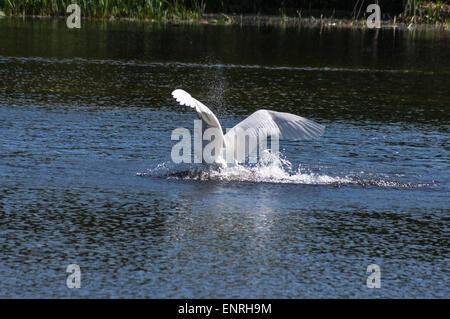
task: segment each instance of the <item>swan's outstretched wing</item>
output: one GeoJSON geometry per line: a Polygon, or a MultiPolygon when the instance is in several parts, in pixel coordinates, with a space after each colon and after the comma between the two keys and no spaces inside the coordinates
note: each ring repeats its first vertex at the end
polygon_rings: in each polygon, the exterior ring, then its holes
{"type": "MultiPolygon", "coordinates": [[[[273,137],[278,136],[279,139],[298,140],[313,140],[324,134],[324,126],[302,117],[293,114],[266,110],[258,110],[227,132],[224,137],[226,146],[230,146],[235,149],[235,157],[238,156],[236,152],[238,148],[236,144],[237,139],[235,138],[241,134],[245,134],[250,138],[259,141],[260,138],[266,138],[268,135],[273,137]]],[[[249,152],[254,151],[255,144],[252,144],[254,149],[248,149],[249,152]]]]}
{"type": "Polygon", "coordinates": [[[324,134],[324,126],[302,117],[293,114],[266,110],[258,110],[232,128],[225,136],[231,136],[239,129],[245,131],[249,134],[252,134],[256,137],[262,135],[269,136],[267,135],[279,136],[280,139],[297,140],[311,140],[316,139],[324,134]]]}
{"type": "Polygon", "coordinates": [[[198,153],[194,149],[194,156],[203,162],[211,163],[214,162],[223,164],[222,152],[224,140],[224,137],[221,126],[217,118],[209,108],[197,100],[193,98],[190,94],[185,91],[180,89],[177,89],[172,92],[172,95],[180,105],[185,105],[194,108],[202,122],[202,148],[198,153]],[[208,156],[203,151],[206,145],[210,143],[206,141],[208,139],[211,141],[213,148],[208,148],[208,156]],[[206,130],[210,130],[209,134],[207,134],[206,130]],[[214,156],[211,151],[213,149],[214,156]],[[211,138],[213,134],[214,139],[211,138]]]}
{"type": "Polygon", "coordinates": [[[185,105],[195,109],[200,119],[206,123],[208,127],[216,127],[220,129],[220,132],[222,132],[221,126],[217,118],[211,110],[206,106],[199,101],[194,98],[187,92],[181,89],[177,89],[172,92],[172,95],[180,105],[185,105]]]}

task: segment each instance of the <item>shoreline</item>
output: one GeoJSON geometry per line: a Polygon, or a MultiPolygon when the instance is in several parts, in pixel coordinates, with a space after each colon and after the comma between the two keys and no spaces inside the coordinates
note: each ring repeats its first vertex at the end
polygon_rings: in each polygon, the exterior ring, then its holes
{"type": "MultiPolygon", "coordinates": [[[[214,14],[205,14],[206,20],[205,24],[223,24],[230,25],[253,26],[274,26],[286,28],[304,27],[321,28],[345,28],[370,29],[367,25],[365,19],[360,19],[332,18],[324,17],[316,18],[312,16],[303,18],[293,17],[285,17],[265,15],[264,16],[256,15],[236,15],[214,14]],[[226,23],[220,22],[221,17],[227,19],[226,23]]],[[[438,29],[450,31],[450,22],[439,22],[427,24],[421,23],[412,23],[398,22],[394,20],[381,20],[381,28],[417,29],[438,29]]]]}
{"type": "MultiPolygon", "coordinates": [[[[89,17],[81,17],[82,21],[126,22],[151,23],[158,23],[172,25],[210,25],[227,26],[258,27],[299,28],[322,28],[331,29],[335,28],[344,29],[364,29],[371,30],[366,24],[366,19],[327,18],[327,17],[316,18],[312,16],[303,18],[248,14],[246,15],[229,15],[222,13],[209,13],[203,15],[197,19],[164,18],[160,19],[117,17],[112,16],[107,18],[89,17]]],[[[431,30],[450,31],[450,22],[420,23],[412,23],[398,22],[394,20],[390,19],[388,20],[381,20],[381,29],[420,30],[431,30]]],[[[4,18],[17,19],[66,19],[68,16],[42,15],[0,15],[0,20],[4,18]]]]}

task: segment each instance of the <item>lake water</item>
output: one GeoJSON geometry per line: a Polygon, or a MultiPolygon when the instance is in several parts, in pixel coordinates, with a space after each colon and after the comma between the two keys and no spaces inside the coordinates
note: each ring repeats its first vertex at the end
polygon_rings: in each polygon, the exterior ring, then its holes
{"type": "Polygon", "coordinates": [[[450,33],[437,31],[266,28],[230,26],[188,26],[117,22],[82,22],[81,30],[69,30],[63,20],[2,19],[0,28],[0,297],[38,297],[253,298],[394,297],[449,298],[449,171],[450,33]],[[226,127],[231,127],[259,108],[295,113],[327,126],[324,136],[316,141],[298,142],[282,141],[280,158],[252,167],[220,171],[171,163],[171,131],[179,126],[193,129],[194,111],[178,105],[170,95],[175,88],[183,88],[210,107],[226,127]],[[67,289],[67,265],[78,264],[81,269],[81,289],[67,289]],[[381,288],[369,289],[366,285],[370,263],[381,267],[381,288]]]}

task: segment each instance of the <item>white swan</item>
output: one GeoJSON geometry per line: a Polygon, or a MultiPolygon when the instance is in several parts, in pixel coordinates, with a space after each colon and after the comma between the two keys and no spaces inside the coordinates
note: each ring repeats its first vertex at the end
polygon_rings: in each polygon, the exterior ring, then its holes
{"type": "MultiPolygon", "coordinates": [[[[258,110],[236,125],[224,135],[219,121],[212,111],[206,106],[194,98],[188,93],[181,89],[177,89],[172,92],[172,95],[180,105],[185,105],[194,108],[202,122],[203,132],[207,129],[212,128],[218,132],[214,140],[217,144],[220,150],[214,160],[215,163],[225,166],[230,163],[237,163],[238,159],[242,159],[242,154],[240,150],[243,150],[245,155],[245,149],[240,148],[237,144],[241,135],[246,134],[249,139],[255,139],[260,142],[260,137],[275,136],[281,139],[296,140],[311,140],[320,137],[324,132],[324,126],[302,117],[293,114],[266,110],[258,110]]],[[[247,154],[254,151],[256,145],[250,146],[247,143],[247,154]]]]}

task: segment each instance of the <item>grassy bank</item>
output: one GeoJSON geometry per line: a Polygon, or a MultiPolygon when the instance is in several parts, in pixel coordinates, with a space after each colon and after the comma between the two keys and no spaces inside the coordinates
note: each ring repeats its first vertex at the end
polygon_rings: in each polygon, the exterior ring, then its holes
{"type": "Polygon", "coordinates": [[[33,16],[67,16],[66,9],[70,4],[75,3],[80,6],[82,16],[88,18],[106,19],[115,18],[149,19],[154,20],[199,20],[205,11],[205,3],[201,0],[173,0],[169,1],[161,0],[62,0],[44,0],[40,1],[36,0],[0,0],[0,9],[7,15],[11,15],[16,16],[20,15],[33,16]]]}
{"type": "Polygon", "coordinates": [[[439,1],[435,2],[414,0],[391,1],[387,0],[372,1],[356,0],[324,0],[320,1],[302,0],[232,0],[228,1],[212,0],[40,0],[0,0],[0,15],[15,16],[49,16],[62,17],[67,16],[66,9],[69,4],[76,3],[80,5],[82,17],[96,19],[109,19],[122,18],[158,21],[255,25],[265,24],[289,26],[307,24],[322,24],[334,26],[351,26],[364,27],[368,14],[365,9],[370,2],[378,2],[382,10],[382,19],[387,24],[403,23],[409,26],[419,24],[428,24],[443,25],[450,29],[450,1],[439,1]]]}

